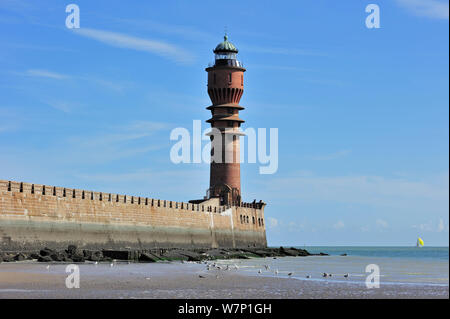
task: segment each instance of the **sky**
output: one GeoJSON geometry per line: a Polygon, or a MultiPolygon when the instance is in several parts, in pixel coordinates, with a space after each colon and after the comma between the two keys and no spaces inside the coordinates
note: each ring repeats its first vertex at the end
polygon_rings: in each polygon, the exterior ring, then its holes
{"type": "Polygon", "coordinates": [[[449,246],[449,35],[448,0],[338,1],[126,1],[32,1],[0,0],[0,179],[11,180],[180,201],[203,198],[209,185],[209,164],[171,163],[169,153],[174,143],[169,137],[173,128],[182,127],[192,130],[193,120],[201,120],[205,130],[210,113],[205,108],[211,104],[206,91],[206,67],[214,60],[213,49],[221,41],[226,30],[230,40],[239,50],[238,58],[245,66],[245,91],[240,103],[245,109],[239,115],[246,121],[242,128],[278,128],[278,170],[273,174],[259,174],[259,163],[242,163],[241,168],[242,197],[244,201],[262,200],[267,203],[265,212],[268,245],[372,245],[377,246],[414,245],[419,235],[428,246],[449,246]],[[67,29],[65,8],[71,2],[80,7],[80,29],[67,29]],[[367,28],[365,7],[372,2],[380,7],[380,28],[367,28]]]}

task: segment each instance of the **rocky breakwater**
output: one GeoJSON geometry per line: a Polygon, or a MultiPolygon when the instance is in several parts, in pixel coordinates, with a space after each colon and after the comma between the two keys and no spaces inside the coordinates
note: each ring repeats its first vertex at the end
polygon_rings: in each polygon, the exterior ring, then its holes
{"type": "Polygon", "coordinates": [[[275,258],[288,256],[303,257],[314,255],[328,255],[324,253],[312,254],[304,249],[278,247],[280,248],[251,248],[229,249],[147,249],[138,250],[132,249],[110,250],[88,250],[79,248],[74,245],[70,245],[64,250],[55,250],[48,248],[44,248],[39,251],[19,252],[0,252],[0,262],[11,262],[28,260],[42,262],[50,262],[81,263],[86,261],[95,262],[110,262],[115,260],[119,261],[138,262],[180,261],[194,261],[198,262],[207,260],[228,259],[243,259],[267,257],[275,258]]]}

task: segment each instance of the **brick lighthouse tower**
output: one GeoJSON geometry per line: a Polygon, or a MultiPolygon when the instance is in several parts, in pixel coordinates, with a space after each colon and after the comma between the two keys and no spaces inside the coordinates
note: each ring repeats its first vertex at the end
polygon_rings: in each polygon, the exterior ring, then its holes
{"type": "Polygon", "coordinates": [[[212,129],[215,134],[210,134],[211,143],[212,147],[211,154],[212,159],[210,169],[210,186],[208,190],[208,198],[220,198],[221,205],[239,205],[241,201],[240,168],[239,137],[244,134],[239,129],[244,120],[239,118],[239,111],[245,109],[238,104],[244,91],[243,74],[246,71],[236,57],[238,50],[228,39],[226,34],[223,42],[219,43],[213,51],[215,54],[215,61],[214,65],[207,68],[208,76],[208,93],[213,105],[206,108],[211,111],[212,116],[208,121],[211,125],[212,129]]]}

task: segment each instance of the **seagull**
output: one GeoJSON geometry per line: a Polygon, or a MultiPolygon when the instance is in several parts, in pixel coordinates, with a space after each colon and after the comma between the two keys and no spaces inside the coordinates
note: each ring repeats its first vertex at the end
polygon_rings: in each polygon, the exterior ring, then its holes
{"type": "Polygon", "coordinates": [[[277,274],[277,276],[279,272],[277,268],[275,271],[275,274],[277,274]]]}
{"type": "Polygon", "coordinates": [[[329,276],[331,277],[332,275],[330,272],[329,276]]]}
{"type": "Polygon", "coordinates": [[[268,265],[264,265],[265,269],[268,270],[269,270],[270,267],[268,265]]]}
{"type": "Polygon", "coordinates": [[[311,278],[311,276],[309,275],[307,275],[306,278],[311,278]]]}
{"type": "Polygon", "coordinates": [[[113,267],[114,265],[113,261],[110,265],[110,267],[113,267]]]}
{"type": "Polygon", "coordinates": [[[98,263],[98,261],[95,261],[94,264],[97,265],[98,263]]]}
{"type": "Polygon", "coordinates": [[[47,265],[46,268],[48,271],[50,267],[50,265],[47,265]]]}
{"type": "Polygon", "coordinates": [[[287,274],[289,275],[288,276],[290,277],[293,273],[291,272],[287,274]]]}
{"type": "Polygon", "coordinates": [[[199,278],[205,278],[205,276],[199,275],[199,278]]]}
{"type": "Polygon", "coordinates": [[[262,272],[260,268],[258,271],[258,274],[261,274],[262,272]]]}
{"type": "Polygon", "coordinates": [[[239,269],[238,265],[236,264],[234,264],[235,269],[239,269]]]}
{"type": "Polygon", "coordinates": [[[144,279],[149,280],[150,280],[150,277],[147,277],[144,279]]]}
{"type": "Polygon", "coordinates": [[[349,274],[347,273],[343,275],[345,276],[343,277],[348,278],[349,276],[349,274]]]}
{"type": "Polygon", "coordinates": [[[329,275],[327,273],[322,273],[324,274],[321,276],[326,277],[329,275]]]}

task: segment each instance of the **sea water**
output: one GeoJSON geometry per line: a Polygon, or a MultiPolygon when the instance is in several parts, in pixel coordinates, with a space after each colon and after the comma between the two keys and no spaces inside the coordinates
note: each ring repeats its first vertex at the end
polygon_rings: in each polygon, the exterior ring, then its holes
{"type": "Polygon", "coordinates": [[[308,250],[311,253],[326,253],[330,256],[287,257],[277,258],[264,258],[228,261],[224,263],[236,264],[241,271],[251,275],[289,277],[304,280],[311,280],[341,282],[360,284],[365,284],[367,278],[373,271],[373,266],[369,266],[372,270],[366,269],[368,265],[376,265],[379,270],[380,284],[428,285],[449,286],[449,247],[339,247],[327,246],[315,247],[296,247],[308,250]],[[323,277],[323,273],[331,274],[331,276],[323,277]]]}

